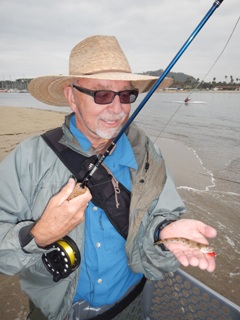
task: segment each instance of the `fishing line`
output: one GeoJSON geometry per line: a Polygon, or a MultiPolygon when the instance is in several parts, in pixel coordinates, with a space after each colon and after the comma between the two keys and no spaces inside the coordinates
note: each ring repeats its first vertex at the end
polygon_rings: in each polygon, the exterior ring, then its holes
{"type": "MultiPolygon", "coordinates": [[[[210,68],[206,74],[203,78],[197,85],[194,89],[192,89],[187,97],[187,100],[199,86],[199,85],[203,83],[205,79],[209,74],[227,47],[233,35],[240,20],[240,16],[239,16],[229,37],[225,45],[219,55],[210,68]]],[[[161,130],[159,134],[154,141],[155,143],[157,140],[158,139],[169,124],[177,113],[183,104],[185,104],[185,102],[183,101],[174,112],[166,123],[161,130]]]]}
{"type": "MultiPolygon", "coordinates": [[[[218,177],[214,176],[214,179],[217,179],[226,181],[231,182],[236,184],[240,184],[240,182],[229,179],[218,177]]],[[[198,174],[205,176],[209,176],[207,174],[200,173],[198,174]]]]}
{"type": "Polygon", "coordinates": [[[217,62],[220,58],[223,53],[227,47],[232,37],[239,22],[240,18],[240,16],[239,16],[236,23],[235,24],[233,29],[225,45],[219,55],[216,59],[212,65],[209,70],[203,78],[197,85],[190,93],[187,97],[188,98],[192,95],[195,90],[203,83],[205,79],[209,74],[217,62]]]}
{"type": "Polygon", "coordinates": [[[161,130],[159,134],[154,141],[155,142],[156,142],[166,128],[172,120],[177,113],[181,107],[183,103],[182,102],[174,112],[166,123],[161,130]]]}

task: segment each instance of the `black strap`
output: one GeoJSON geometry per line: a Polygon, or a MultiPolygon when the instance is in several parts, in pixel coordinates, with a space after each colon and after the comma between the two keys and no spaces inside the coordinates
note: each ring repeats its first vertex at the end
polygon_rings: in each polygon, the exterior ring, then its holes
{"type": "Polygon", "coordinates": [[[120,313],[133,302],[136,298],[142,291],[146,282],[146,278],[144,277],[143,277],[140,282],[136,285],[132,291],[121,300],[118,302],[111,308],[103,313],[89,319],[90,320],[104,320],[108,319],[108,320],[112,319],[120,313]]]}
{"type": "Polygon", "coordinates": [[[77,179],[80,168],[80,164],[83,162],[82,161],[83,156],[74,151],[66,146],[65,146],[58,141],[63,137],[63,132],[61,127],[60,127],[53,129],[42,134],[42,137],[44,140],[48,145],[56,154],[59,158],[64,164],[73,174],[77,179]]]}

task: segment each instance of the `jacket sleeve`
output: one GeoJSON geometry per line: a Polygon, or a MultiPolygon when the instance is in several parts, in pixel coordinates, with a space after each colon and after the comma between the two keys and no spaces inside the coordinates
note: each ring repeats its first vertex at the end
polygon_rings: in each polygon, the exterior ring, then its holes
{"type": "MultiPolygon", "coordinates": [[[[136,205],[133,212],[131,212],[131,216],[129,234],[127,241],[126,248],[129,264],[129,265],[133,272],[142,273],[149,279],[154,280],[158,280],[162,278],[165,272],[174,271],[178,268],[179,264],[174,255],[169,251],[164,251],[158,246],[154,246],[154,236],[158,225],[166,219],[169,220],[177,220],[185,211],[185,207],[177,191],[173,180],[168,170],[165,167],[165,181],[162,189],[152,200],[148,206],[148,204],[141,206],[142,199],[151,197],[151,193],[154,193],[155,187],[158,184],[159,178],[154,176],[155,168],[153,168],[151,183],[146,185],[142,191],[136,186],[135,191],[140,193],[135,195],[139,200],[136,205]],[[136,221],[141,217],[141,223],[136,221]]],[[[160,165],[165,166],[164,161],[160,153],[160,165]]]]}
{"type": "Polygon", "coordinates": [[[169,174],[164,188],[158,199],[155,200],[152,205],[152,212],[148,215],[144,215],[143,223],[140,229],[137,237],[139,242],[139,247],[141,254],[141,258],[143,267],[145,273],[156,280],[163,275],[163,273],[171,271],[173,272],[176,271],[179,266],[179,262],[175,257],[170,251],[164,251],[158,246],[154,245],[154,238],[156,230],[159,224],[165,219],[170,220],[178,220],[185,211],[185,207],[175,188],[175,186],[169,174]],[[144,233],[144,236],[140,235],[144,233]]]}
{"type": "Polygon", "coordinates": [[[52,195],[60,189],[62,182],[54,183],[49,178],[52,174],[51,166],[53,166],[54,160],[54,155],[46,149],[46,145],[41,138],[35,137],[20,143],[17,148],[8,155],[0,164],[0,175],[1,179],[0,190],[0,272],[12,275],[35,263],[41,258],[42,254],[45,250],[38,247],[33,239],[28,245],[24,247],[25,253],[21,248],[19,240],[19,230],[23,227],[37,220],[42,214],[48,201],[52,195]]]}

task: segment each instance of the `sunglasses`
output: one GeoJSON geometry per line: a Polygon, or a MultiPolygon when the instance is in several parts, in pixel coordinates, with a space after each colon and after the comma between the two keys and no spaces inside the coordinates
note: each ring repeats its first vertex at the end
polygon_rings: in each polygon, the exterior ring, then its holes
{"type": "Polygon", "coordinates": [[[84,88],[78,86],[73,84],[72,87],[79,91],[80,92],[88,95],[93,97],[96,104],[104,105],[105,104],[111,104],[114,99],[116,95],[118,95],[122,104],[130,104],[136,101],[136,100],[138,96],[138,90],[134,89],[135,90],[124,90],[117,92],[109,90],[99,90],[95,91],[84,88]]]}

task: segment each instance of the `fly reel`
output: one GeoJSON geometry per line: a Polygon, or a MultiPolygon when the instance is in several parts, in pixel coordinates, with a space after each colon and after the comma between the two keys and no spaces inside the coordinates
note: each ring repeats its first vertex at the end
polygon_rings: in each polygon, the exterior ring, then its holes
{"type": "Polygon", "coordinates": [[[48,249],[52,248],[53,250],[49,252],[42,255],[42,260],[46,268],[53,276],[53,281],[56,282],[69,276],[72,272],[78,268],[80,264],[81,258],[80,252],[75,242],[69,237],[65,235],[65,237],[57,241],[51,245],[48,249]]]}

